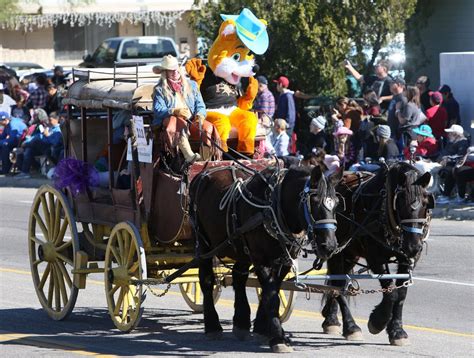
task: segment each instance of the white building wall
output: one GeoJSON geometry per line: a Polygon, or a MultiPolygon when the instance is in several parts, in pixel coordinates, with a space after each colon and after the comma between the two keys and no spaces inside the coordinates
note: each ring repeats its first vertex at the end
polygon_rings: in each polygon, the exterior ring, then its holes
{"type": "Polygon", "coordinates": [[[469,130],[470,128],[472,138],[474,138],[474,58],[474,52],[459,52],[457,53],[441,53],[439,57],[440,67],[440,83],[449,85],[455,98],[460,104],[460,113],[462,124],[465,130],[469,130]]]}

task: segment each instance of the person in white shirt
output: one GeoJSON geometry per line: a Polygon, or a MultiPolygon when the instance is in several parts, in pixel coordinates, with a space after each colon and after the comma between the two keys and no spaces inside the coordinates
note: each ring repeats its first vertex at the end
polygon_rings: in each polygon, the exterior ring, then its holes
{"type": "Polygon", "coordinates": [[[279,118],[274,120],[274,124],[273,131],[267,136],[266,141],[266,145],[268,149],[269,153],[276,155],[277,157],[281,157],[289,155],[288,146],[289,148],[290,137],[286,132],[287,126],[287,122],[283,119],[279,118]]]}
{"type": "Polygon", "coordinates": [[[8,95],[4,93],[5,88],[3,83],[0,82],[0,112],[5,112],[11,115],[12,106],[16,105],[16,102],[8,95]]]}

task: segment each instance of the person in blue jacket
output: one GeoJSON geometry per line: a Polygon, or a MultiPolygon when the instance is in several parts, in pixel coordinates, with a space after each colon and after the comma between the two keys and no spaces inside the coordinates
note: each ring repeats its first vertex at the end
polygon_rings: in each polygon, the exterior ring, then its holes
{"type": "Polygon", "coordinates": [[[49,115],[49,126],[40,129],[40,131],[29,138],[22,144],[24,151],[23,156],[19,156],[17,164],[21,171],[15,178],[30,178],[30,169],[35,156],[46,155],[55,161],[57,161],[61,156],[63,152],[63,139],[59,122],[59,115],[54,112],[49,115]]]}
{"type": "Polygon", "coordinates": [[[0,174],[7,174],[11,167],[11,163],[9,159],[9,155],[12,150],[19,144],[20,139],[25,131],[26,131],[27,127],[23,120],[18,118],[12,117],[6,112],[0,112],[0,123],[3,127],[3,131],[0,135],[0,148],[2,164],[2,169],[0,174]]]}
{"type": "MultiPolygon", "coordinates": [[[[162,64],[154,67],[153,72],[161,74],[161,78],[155,88],[154,101],[153,105],[154,111],[154,119],[152,123],[153,126],[163,125],[170,137],[174,136],[171,132],[178,135],[177,145],[185,158],[186,162],[191,163],[200,159],[200,155],[193,152],[188,141],[189,133],[188,125],[189,121],[197,120],[202,128],[206,115],[206,111],[204,102],[196,82],[186,78],[184,69],[179,64],[177,58],[167,54],[163,59],[162,64]],[[172,126],[168,126],[171,122],[171,117],[177,120],[172,126]]],[[[174,138],[170,138],[170,142],[174,143],[174,138]]]]}

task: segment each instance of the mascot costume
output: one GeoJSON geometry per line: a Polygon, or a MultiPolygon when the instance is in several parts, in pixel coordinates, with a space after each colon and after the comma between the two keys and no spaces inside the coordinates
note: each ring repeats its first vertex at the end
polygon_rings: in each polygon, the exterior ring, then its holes
{"type": "Polygon", "coordinates": [[[191,59],[186,65],[186,69],[192,79],[198,83],[206,106],[207,113],[206,120],[212,123],[216,128],[222,142],[223,149],[227,151],[227,140],[232,127],[236,127],[238,139],[237,151],[252,157],[254,153],[254,145],[258,120],[256,114],[250,111],[258,90],[258,81],[253,77],[257,69],[253,55],[249,55],[250,51],[259,55],[266,52],[269,42],[265,22],[259,19],[249,10],[244,8],[239,15],[220,15],[224,21],[220,27],[218,35],[208,53],[208,67],[203,66],[200,59],[191,59]],[[249,77],[249,84],[246,91],[243,95],[240,89],[240,81],[242,77],[249,77]]]}

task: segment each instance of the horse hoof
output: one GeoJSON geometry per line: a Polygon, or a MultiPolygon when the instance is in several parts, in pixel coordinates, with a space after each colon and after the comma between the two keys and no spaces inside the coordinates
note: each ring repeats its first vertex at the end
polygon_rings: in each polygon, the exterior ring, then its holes
{"type": "Polygon", "coordinates": [[[363,341],[363,336],[361,331],[358,331],[351,333],[344,336],[346,340],[351,341],[363,341]]]}
{"type": "Polygon", "coordinates": [[[283,343],[279,343],[281,344],[276,344],[271,347],[274,354],[275,353],[290,353],[294,352],[293,348],[283,343]]]}
{"type": "Polygon", "coordinates": [[[380,330],[374,327],[370,320],[368,322],[368,329],[370,333],[375,335],[381,332],[382,330],[381,328],[380,330]]]}
{"type": "Polygon", "coordinates": [[[329,326],[325,326],[323,327],[323,331],[325,334],[334,335],[340,335],[341,333],[341,327],[336,325],[333,325],[329,326]]]}
{"type": "Polygon", "coordinates": [[[390,344],[394,346],[407,346],[411,344],[408,338],[401,338],[399,339],[390,339],[390,344]]]}
{"type": "Polygon", "coordinates": [[[255,340],[262,344],[268,344],[269,339],[270,338],[265,335],[258,333],[253,333],[253,336],[255,340]]]}
{"type": "Polygon", "coordinates": [[[206,338],[209,340],[219,340],[221,339],[223,335],[222,331],[218,331],[216,332],[210,332],[205,334],[206,338]]]}
{"type": "Polygon", "coordinates": [[[237,339],[241,341],[245,341],[249,340],[250,336],[250,332],[247,330],[236,327],[233,327],[233,333],[236,337],[237,339]]]}

